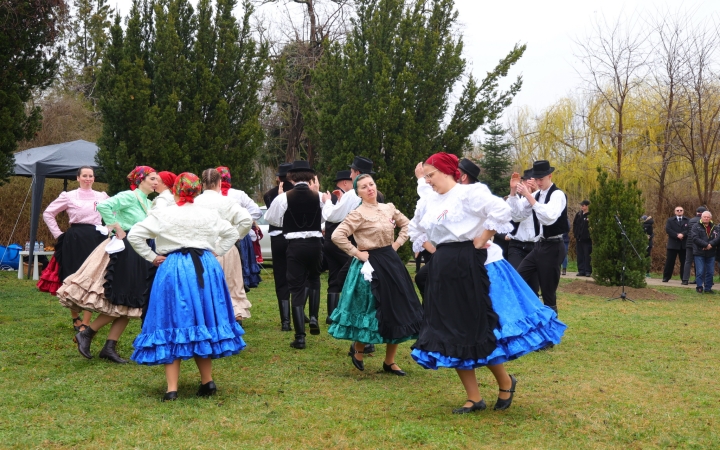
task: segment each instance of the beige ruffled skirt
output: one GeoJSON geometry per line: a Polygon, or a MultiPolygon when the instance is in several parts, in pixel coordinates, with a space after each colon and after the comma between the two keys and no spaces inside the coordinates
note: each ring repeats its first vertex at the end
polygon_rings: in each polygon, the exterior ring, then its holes
{"type": "Polygon", "coordinates": [[[236,319],[246,319],[251,317],[250,308],[252,306],[247,297],[244,287],[244,282],[242,272],[242,264],[240,254],[236,246],[234,246],[223,256],[218,256],[217,259],[223,269],[231,298],[234,312],[236,319]]]}
{"type": "Polygon", "coordinates": [[[114,317],[140,318],[142,314],[142,309],[112,304],[104,295],[105,272],[111,256],[105,252],[105,248],[110,241],[109,237],[95,249],[88,257],[77,272],[67,277],[57,292],[57,296],[61,305],[74,311],[86,310],[114,317]]]}

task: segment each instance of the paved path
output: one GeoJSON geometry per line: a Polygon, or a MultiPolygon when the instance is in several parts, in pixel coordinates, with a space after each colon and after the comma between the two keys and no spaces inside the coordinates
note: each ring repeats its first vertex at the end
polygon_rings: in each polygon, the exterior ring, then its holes
{"type": "MultiPolygon", "coordinates": [[[[691,284],[684,286],[681,284],[681,280],[676,277],[667,282],[668,283],[663,283],[661,279],[653,278],[646,278],[646,282],[648,286],[674,287],[683,288],[688,288],[695,289],[695,285],[691,284]]],[[[593,281],[593,277],[578,277],[576,272],[567,272],[567,275],[561,275],[561,278],[566,279],[572,279],[589,281],[593,281]]]]}

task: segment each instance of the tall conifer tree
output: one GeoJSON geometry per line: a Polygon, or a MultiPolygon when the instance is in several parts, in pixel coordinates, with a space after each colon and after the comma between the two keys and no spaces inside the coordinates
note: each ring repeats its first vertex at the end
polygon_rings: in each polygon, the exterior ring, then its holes
{"type": "Polygon", "coordinates": [[[493,194],[501,197],[509,194],[509,184],[511,161],[509,150],[512,144],[505,140],[506,131],[494,120],[485,131],[487,138],[482,146],[483,156],[479,163],[482,170],[478,180],[487,185],[493,194]]]}

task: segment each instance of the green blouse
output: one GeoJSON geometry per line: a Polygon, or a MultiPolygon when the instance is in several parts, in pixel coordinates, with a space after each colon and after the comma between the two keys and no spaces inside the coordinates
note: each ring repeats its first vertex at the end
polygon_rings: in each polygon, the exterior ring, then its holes
{"type": "Polygon", "coordinates": [[[135,224],[145,219],[151,208],[151,204],[146,195],[139,188],[133,191],[129,190],[120,192],[114,196],[97,204],[97,209],[106,225],[111,225],[117,222],[123,230],[128,231],[135,224]]]}

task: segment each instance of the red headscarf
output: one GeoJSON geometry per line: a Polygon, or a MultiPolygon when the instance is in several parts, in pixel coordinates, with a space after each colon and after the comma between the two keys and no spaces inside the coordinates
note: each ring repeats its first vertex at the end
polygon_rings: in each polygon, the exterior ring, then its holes
{"type": "Polygon", "coordinates": [[[231,176],[230,172],[228,168],[224,166],[220,166],[215,169],[221,174],[221,191],[223,196],[228,196],[228,191],[231,187],[231,176]]]}
{"type": "Polygon", "coordinates": [[[194,198],[199,195],[202,189],[202,184],[197,175],[188,172],[184,172],[177,176],[173,188],[173,193],[180,198],[176,205],[181,206],[187,203],[194,203],[194,198]]]}
{"type": "Polygon", "coordinates": [[[166,186],[169,188],[173,187],[177,177],[178,176],[173,173],[168,171],[162,171],[158,173],[158,175],[166,186]]]}
{"type": "Polygon", "coordinates": [[[145,178],[145,177],[151,173],[155,173],[154,169],[148,166],[137,166],[128,174],[127,178],[130,183],[130,190],[135,190],[139,185],[145,178]]]}
{"type": "Polygon", "coordinates": [[[456,155],[443,152],[432,154],[425,162],[425,164],[432,165],[441,172],[453,176],[457,181],[461,176],[461,175],[458,169],[458,159],[456,155]]]}

